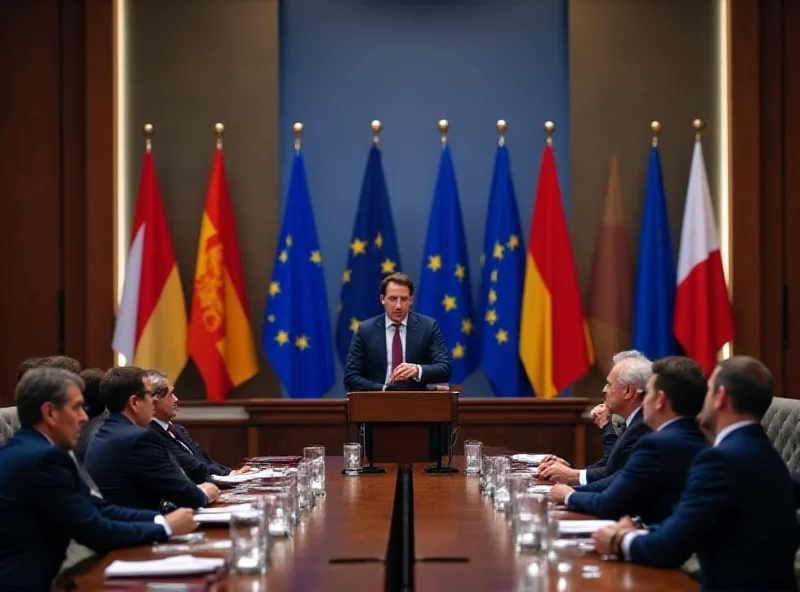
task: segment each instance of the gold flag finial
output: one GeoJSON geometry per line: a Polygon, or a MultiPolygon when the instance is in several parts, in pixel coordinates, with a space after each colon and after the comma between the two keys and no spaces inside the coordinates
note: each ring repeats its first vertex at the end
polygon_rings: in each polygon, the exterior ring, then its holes
{"type": "Polygon", "coordinates": [[[498,144],[502,147],[505,143],[505,136],[507,132],[508,128],[507,122],[503,119],[497,120],[496,126],[499,136],[498,144]]]}
{"type": "Polygon", "coordinates": [[[553,142],[553,135],[555,131],[555,124],[551,121],[546,121],[544,125],[545,130],[547,135],[547,146],[552,146],[553,142]]]}
{"type": "Polygon", "coordinates": [[[304,125],[300,122],[296,122],[293,126],[293,130],[295,137],[295,142],[294,144],[295,150],[300,150],[302,143],[302,137],[304,129],[304,125]]]}
{"type": "Polygon", "coordinates": [[[695,137],[698,142],[701,138],[701,134],[705,127],[705,123],[699,119],[694,119],[692,125],[692,126],[695,131],[695,137]]]}
{"type": "Polygon", "coordinates": [[[154,129],[152,124],[148,123],[143,126],[143,134],[145,138],[146,152],[150,153],[152,149],[152,137],[154,129]]]}
{"type": "Polygon", "coordinates": [[[376,146],[380,147],[380,136],[382,129],[382,123],[378,119],[371,121],[371,129],[373,133],[373,141],[376,146]]]}
{"type": "Polygon", "coordinates": [[[652,146],[657,148],[658,144],[658,137],[661,131],[662,127],[660,121],[656,120],[651,122],[650,126],[652,133],[652,146]]]}
{"type": "Polygon", "coordinates": [[[218,149],[222,149],[223,145],[222,138],[224,134],[225,130],[225,126],[221,123],[217,122],[214,127],[215,134],[217,138],[216,145],[218,149]]]}
{"type": "Polygon", "coordinates": [[[449,122],[445,119],[441,119],[438,123],[438,128],[441,134],[441,142],[443,146],[447,143],[447,135],[449,128],[449,122]]]}

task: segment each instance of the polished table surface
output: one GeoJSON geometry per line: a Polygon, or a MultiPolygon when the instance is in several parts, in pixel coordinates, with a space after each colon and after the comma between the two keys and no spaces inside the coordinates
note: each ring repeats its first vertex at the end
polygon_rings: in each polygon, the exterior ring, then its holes
{"type": "MultiPolygon", "coordinates": [[[[450,590],[492,592],[534,590],[627,590],[648,591],[699,590],[698,584],[681,572],[655,569],[614,561],[605,561],[593,553],[584,553],[575,548],[558,550],[558,561],[548,565],[545,578],[530,576],[531,556],[515,553],[508,521],[494,511],[489,500],[481,497],[478,478],[462,475],[425,475],[425,465],[414,465],[414,539],[416,555],[415,590],[421,592],[450,590]],[[600,571],[584,571],[585,566],[597,566],[600,571]]],[[[385,465],[386,475],[341,476],[342,457],[327,457],[327,497],[318,500],[315,509],[304,512],[304,520],[290,539],[277,539],[274,544],[269,572],[264,576],[229,576],[227,589],[253,592],[267,590],[295,591],[340,590],[378,591],[384,588],[384,567],[381,561],[386,555],[397,474],[397,466],[385,465]]],[[[104,568],[114,559],[141,560],[166,557],[164,553],[154,553],[149,546],[112,552],[75,581],[79,590],[102,590],[104,568]]],[[[203,528],[209,539],[227,539],[227,527],[203,528]]],[[[207,551],[196,555],[227,555],[225,551],[207,551]]],[[[564,518],[587,518],[579,515],[565,513],[564,518]]],[[[456,466],[463,466],[463,459],[455,459],[456,466]]]]}

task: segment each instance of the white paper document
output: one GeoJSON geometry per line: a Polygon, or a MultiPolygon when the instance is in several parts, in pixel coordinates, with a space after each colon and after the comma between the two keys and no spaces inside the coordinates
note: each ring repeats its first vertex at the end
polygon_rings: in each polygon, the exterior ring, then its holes
{"type": "Polygon", "coordinates": [[[275,471],[271,469],[265,469],[260,471],[255,471],[242,474],[236,474],[232,473],[226,476],[216,475],[212,475],[212,480],[219,483],[228,484],[236,484],[258,479],[269,478],[275,478],[285,476],[289,471],[275,471]]]}
{"type": "Polygon", "coordinates": [[[251,503],[242,503],[240,504],[200,508],[197,511],[198,514],[208,514],[229,513],[243,511],[248,511],[252,509],[251,503]]]}
{"type": "Polygon", "coordinates": [[[536,485],[527,489],[531,493],[537,493],[548,494],[553,486],[551,485],[536,485]]]}
{"type": "Polygon", "coordinates": [[[543,459],[548,455],[544,454],[530,454],[524,453],[522,454],[515,454],[511,457],[512,461],[532,464],[537,465],[541,463],[543,459]]]}
{"type": "Polygon", "coordinates": [[[133,577],[179,575],[186,575],[208,573],[214,572],[225,564],[225,560],[221,558],[196,557],[191,555],[179,555],[156,560],[136,561],[127,561],[117,560],[111,563],[105,570],[105,577],[133,577]]]}
{"type": "Polygon", "coordinates": [[[610,520],[561,520],[559,523],[559,535],[589,535],[593,534],[598,530],[604,527],[616,524],[616,521],[610,520]]]}

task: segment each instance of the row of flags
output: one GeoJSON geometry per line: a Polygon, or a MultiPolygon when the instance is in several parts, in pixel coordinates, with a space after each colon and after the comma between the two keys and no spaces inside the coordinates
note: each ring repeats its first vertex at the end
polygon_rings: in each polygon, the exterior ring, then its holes
{"type": "MultiPolygon", "coordinates": [[[[598,235],[586,317],[584,312],[550,137],[543,152],[526,246],[518,211],[508,150],[502,130],[494,165],[481,263],[477,307],[473,303],[468,254],[452,152],[445,133],[414,309],[437,320],[452,358],[452,382],[459,384],[481,366],[497,396],[555,397],[584,376],[595,362],[607,373],[613,353],[633,347],[654,359],[683,351],[711,373],[720,348],[735,337],[699,134],[695,141],[677,270],[671,244],[657,143],[651,147],[635,289],[617,158],[612,160],[602,224],[598,235]]],[[[160,368],[176,378],[191,355],[204,380],[209,400],[218,401],[258,371],[220,136],[215,152],[201,229],[189,319],[187,324],[183,292],[155,175],[149,139],[145,153],[122,295],[112,347],[132,364],[160,368]]],[[[334,352],[344,366],[352,337],[361,321],[384,312],[376,291],[382,278],[402,268],[377,135],[370,148],[341,287],[335,332],[331,332],[321,251],[307,181],[300,136],[295,144],[287,199],[265,306],[260,346],[290,397],[319,398],[335,385],[334,352]]]]}

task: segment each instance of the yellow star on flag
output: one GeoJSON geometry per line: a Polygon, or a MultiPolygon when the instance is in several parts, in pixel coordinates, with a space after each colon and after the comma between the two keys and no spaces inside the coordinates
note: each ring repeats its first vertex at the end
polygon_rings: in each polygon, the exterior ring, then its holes
{"type": "Polygon", "coordinates": [[[360,254],[366,254],[367,242],[359,240],[356,236],[353,241],[349,246],[352,251],[353,256],[356,256],[360,254]]]}
{"type": "Polygon", "coordinates": [[[309,260],[310,261],[318,265],[321,265],[322,261],[322,259],[321,254],[319,250],[314,250],[313,252],[312,250],[309,260]]]}
{"type": "Polygon", "coordinates": [[[480,258],[480,264],[482,268],[485,265],[486,257],[485,253],[481,253],[480,258]]]}
{"type": "Polygon", "coordinates": [[[498,276],[498,272],[497,270],[493,270],[490,275],[490,279],[493,283],[497,282],[498,276]]]}
{"type": "Polygon", "coordinates": [[[512,234],[506,244],[509,249],[513,251],[520,243],[519,237],[517,235],[513,234],[512,234]]]}
{"type": "Polygon", "coordinates": [[[455,276],[459,279],[460,283],[464,279],[466,274],[464,265],[456,264],[455,276]]]}
{"type": "Polygon", "coordinates": [[[295,340],[295,346],[302,351],[310,347],[309,340],[308,336],[303,335],[299,335],[295,340]]]}
{"type": "Polygon", "coordinates": [[[496,336],[495,335],[498,345],[504,343],[508,342],[508,332],[504,330],[501,329],[497,331],[496,336]]]}
{"type": "Polygon", "coordinates": [[[273,323],[275,322],[276,318],[274,314],[271,314],[267,316],[268,322],[273,323]]]}
{"type": "Polygon", "coordinates": [[[280,283],[276,281],[271,281],[269,287],[269,292],[270,296],[275,296],[281,292],[280,287],[280,283]]]}
{"type": "Polygon", "coordinates": [[[359,320],[355,318],[351,318],[349,328],[352,332],[356,332],[358,329],[360,324],[359,320]]]}
{"type": "Polygon", "coordinates": [[[349,283],[351,280],[351,276],[352,270],[348,269],[347,269],[343,272],[342,279],[343,283],[349,283]]]}
{"type": "Polygon", "coordinates": [[[375,246],[379,249],[381,249],[383,244],[383,238],[382,233],[379,232],[374,240],[374,242],[375,246]]]}
{"type": "Polygon", "coordinates": [[[446,294],[442,300],[442,304],[445,308],[446,312],[450,311],[457,308],[456,297],[450,296],[446,294]]]}
{"type": "Polygon", "coordinates": [[[390,274],[395,272],[396,263],[387,258],[381,264],[381,272],[384,274],[390,274]]]}
{"type": "Polygon", "coordinates": [[[467,335],[470,335],[472,330],[474,326],[470,318],[464,318],[461,323],[461,332],[467,335]]]}
{"type": "Polygon", "coordinates": [[[493,309],[489,309],[485,315],[485,319],[490,325],[494,325],[497,320],[497,314],[495,310],[493,309]]]}
{"type": "Polygon", "coordinates": [[[504,259],[503,258],[504,252],[504,247],[497,241],[494,246],[493,253],[493,258],[500,260],[504,259]]]}
{"type": "Polygon", "coordinates": [[[442,268],[441,256],[437,254],[437,255],[428,256],[428,263],[427,268],[433,271],[437,271],[442,268]]]}
{"type": "Polygon", "coordinates": [[[293,240],[291,235],[287,235],[286,239],[285,240],[285,245],[288,247],[292,247],[293,245],[293,240]]]}
{"type": "Polygon", "coordinates": [[[275,338],[274,338],[277,343],[281,346],[289,342],[289,337],[287,332],[285,331],[279,331],[275,338]]]}
{"type": "Polygon", "coordinates": [[[491,288],[488,294],[488,302],[493,305],[497,300],[497,295],[495,290],[491,288]]]}
{"type": "Polygon", "coordinates": [[[288,259],[288,252],[286,249],[282,250],[279,256],[279,260],[281,263],[285,263],[288,259]]]}
{"type": "Polygon", "coordinates": [[[466,348],[459,343],[457,342],[455,346],[452,350],[452,354],[454,359],[459,359],[464,357],[464,353],[466,348]]]}

